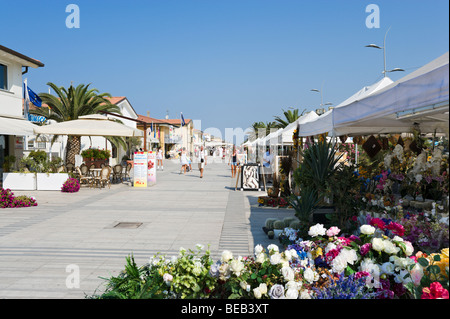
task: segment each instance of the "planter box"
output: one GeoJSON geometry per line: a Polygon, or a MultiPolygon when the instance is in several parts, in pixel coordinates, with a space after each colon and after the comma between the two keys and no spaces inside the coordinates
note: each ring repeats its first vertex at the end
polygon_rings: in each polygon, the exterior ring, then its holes
{"type": "Polygon", "coordinates": [[[100,168],[102,163],[103,164],[108,165],[109,163],[109,159],[93,160],[89,160],[91,159],[84,158],[83,160],[85,164],[89,167],[93,164],[94,164],[96,168],[100,168]]]}
{"type": "Polygon", "coordinates": [[[51,174],[43,173],[37,173],[36,176],[36,189],[39,190],[56,190],[60,191],[62,186],[64,183],[69,177],[70,176],[66,173],[49,173],[51,174]]]}
{"type": "Polygon", "coordinates": [[[7,189],[16,190],[36,190],[36,174],[34,173],[3,173],[3,188],[7,189]]]}

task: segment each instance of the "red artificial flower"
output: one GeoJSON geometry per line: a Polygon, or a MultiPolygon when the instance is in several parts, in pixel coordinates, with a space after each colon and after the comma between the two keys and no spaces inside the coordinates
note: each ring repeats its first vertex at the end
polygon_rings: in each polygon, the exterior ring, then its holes
{"type": "Polygon", "coordinates": [[[372,218],[370,221],[370,225],[373,226],[375,226],[382,230],[384,230],[386,225],[385,225],[384,221],[379,218],[372,218]]]}
{"type": "Polygon", "coordinates": [[[421,299],[449,299],[449,291],[443,288],[441,284],[438,282],[432,282],[429,288],[427,287],[423,288],[422,293],[421,299]]]}

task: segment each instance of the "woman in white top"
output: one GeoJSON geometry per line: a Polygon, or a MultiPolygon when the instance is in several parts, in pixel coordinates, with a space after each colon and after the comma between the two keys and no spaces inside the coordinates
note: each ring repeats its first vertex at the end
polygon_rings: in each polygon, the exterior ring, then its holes
{"type": "MultiPolygon", "coordinates": [[[[186,154],[186,151],[184,147],[183,148],[181,154],[181,159],[180,157],[181,165],[181,170],[184,171],[184,175],[186,172],[187,167],[189,164],[186,154]]],[[[180,173],[181,175],[181,172],[180,173]]]]}
{"type": "Polygon", "coordinates": [[[158,148],[158,151],[156,155],[157,163],[157,167],[158,171],[161,165],[161,170],[163,170],[163,164],[162,159],[163,161],[163,153],[161,148],[158,148]]]}
{"type": "Polygon", "coordinates": [[[206,158],[204,148],[202,145],[201,148],[199,152],[198,159],[198,165],[200,172],[200,178],[203,178],[203,173],[204,167],[206,163],[206,158]]]}

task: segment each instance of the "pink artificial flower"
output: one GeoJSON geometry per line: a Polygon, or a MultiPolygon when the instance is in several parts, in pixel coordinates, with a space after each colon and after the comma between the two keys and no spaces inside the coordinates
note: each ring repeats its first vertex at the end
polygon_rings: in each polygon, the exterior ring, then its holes
{"type": "Polygon", "coordinates": [[[330,237],[336,236],[340,231],[339,227],[333,226],[331,227],[326,231],[326,235],[330,237]]]}
{"type": "Polygon", "coordinates": [[[372,244],[371,243],[367,243],[363,245],[362,245],[360,249],[360,252],[362,256],[366,255],[371,249],[372,248],[372,244]]]}
{"type": "Polygon", "coordinates": [[[404,227],[402,225],[395,222],[392,222],[388,224],[386,228],[392,231],[392,233],[401,237],[404,235],[405,231],[404,227]]]}
{"type": "Polygon", "coordinates": [[[449,294],[448,290],[444,289],[440,283],[438,282],[432,282],[429,288],[427,287],[423,288],[422,293],[421,299],[449,299],[449,294]]]}

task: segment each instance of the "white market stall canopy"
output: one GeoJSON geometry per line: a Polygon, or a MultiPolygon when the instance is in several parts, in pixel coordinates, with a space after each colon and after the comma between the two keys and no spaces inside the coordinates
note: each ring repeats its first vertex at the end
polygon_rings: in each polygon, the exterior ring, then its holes
{"type": "Polygon", "coordinates": [[[354,135],[365,134],[410,132],[414,123],[418,123],[423,134],[435,132],[448,134],[449,126],[449,57],[448,52],[415,71],[360,101],[356,101],[346,106],[334,109],[333,113],[333,129],[335,135],[343,135],[350,134],[354,135]]]}
{"type": "Polygon", "coordinates": [[[0,115],[0,135],[12,135],[21,136],[34,135],[34,128],[38,126],[23,118],[9,117],[0,115]]]}
{"type": "Polygon", "coordinates": [[[103,115],[94,114],[92,115],[81,116],[76,120],[62,122],[41,126],[36,126],[34,129],[34,134],[68,135],[89,136],[113,136],[136,137],[143,137],[144,133],[143,131],[114,121],[103,115]]]}
{"type": "Polygon", "coordinates": [[[312,136],[321,134],[326,133],[333,134],[333,130],[334,128],[333,124],[334,112],[338,109],[348,105],[355,102],[360,101],[392,84],[394,82],[386,76],[383,79],[369,86],[364,87],[360,90],[342,102],[334,108],[315,118],[307,122],[300,126],[299,136],[312,136]]]}
{"type": "Polygon", "coordinates": [[[306,114],[299,117],[296,121],[291,123],[282,130],[281,135],[280,133],[278,137],[280,145],[281,144],[286,144],[293,143],[293,139],[292,138],[294,130],[300,125],[301,126],[305,123],[307,123],[313,121],[318,118],[319,118],[319,116],[316,112],[312,111],[306,114]]]}

